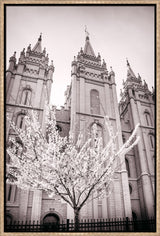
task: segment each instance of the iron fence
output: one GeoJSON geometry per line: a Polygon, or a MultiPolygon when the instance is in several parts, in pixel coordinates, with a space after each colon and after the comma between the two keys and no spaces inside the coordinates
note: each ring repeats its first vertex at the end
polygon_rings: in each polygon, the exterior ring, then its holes
{"type": "Polygon", "coordinates": [[[112,219],[90,220],[80,220],[79,222],[78,229],[75,230],[75,226],[74,222],[67,219],[65,222],[57,223],[59,224],[51,223],[40,224],[40,222],[34,222],[28,221],[30,222],[19,222],[13,221],[15,222],[10,222],[10,224],[5,224],[5,232],[72,232],[76,231],[83,232],[155,232],[156,228],[155,219],[151,218],[149,219],[137,220],[129,219],[128,217],[124,219],[112,219]]]}

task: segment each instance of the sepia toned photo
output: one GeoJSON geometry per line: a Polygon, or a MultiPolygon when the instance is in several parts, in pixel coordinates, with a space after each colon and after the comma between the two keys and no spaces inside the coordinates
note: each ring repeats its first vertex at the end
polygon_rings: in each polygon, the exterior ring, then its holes
{"type": "Polygon", "coordinates": [[[5,45],[4,112],[5,117],[4,158],[4,232],[15,234],[21,232],[76,232],[129,232],[156,232],[156,108],[156,4],[127,5],[92,5],[33,5],[4,4],[5,29],[4,36],[5,45]]]}

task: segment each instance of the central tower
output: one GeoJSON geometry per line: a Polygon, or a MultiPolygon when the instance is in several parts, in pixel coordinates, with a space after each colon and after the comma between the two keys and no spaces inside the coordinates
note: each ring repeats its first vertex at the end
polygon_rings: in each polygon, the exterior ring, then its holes
{"type": "MultiPolygon", "coordinates": [[[[92,128],[93,124],[96,123],[98,127],[98,135],[102,136],[104,146],[108,141],[108,135],[104,125],[104,116],[108,115],[113,126],[115,134],[118,130],[119,134],[117,140],[117,149],[122,145],[122,136],[117,99],[115,79],[115,74],[111,67],[108,73],[106,62],[102,60],[100,54],[96,56],[90,42],[89,36],[87,34],[85,41],[85,45],[74,59],[72,63],[72,69],[71,74],[72,78],[71,85],[67,90],[66,95],[66,108],[71,107],[71,130],[75,138],[78,137],[79,132],[83,133],[84,141],[91,136],[92,128]]],[[[112,193],[108,198],[100,199],[94,199],[83,208],[81,214],[81,218],[90,218],[94,219],[99,218],[131,217],[132,214],[131,209],[130,195],[129,191],[128,180],[125,162],[123,162],[119,170],[115,173],[112,193]]]]}

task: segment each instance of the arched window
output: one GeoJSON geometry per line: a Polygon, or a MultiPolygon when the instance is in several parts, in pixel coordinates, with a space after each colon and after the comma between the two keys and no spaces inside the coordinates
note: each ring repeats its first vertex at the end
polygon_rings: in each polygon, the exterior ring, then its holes
{"type": "Polygon", "coordinates": [[[59,223],[60,220],[58,215],[53,213],[50,213],[46,215],[43,219],[43,224],[56,223],[54,224],[59,223]]]}
{"type": "Polygon", "coordinates": [[[145,121],[147,126],[152,126],[151,119],[150,115],[148,111],[145,111],[144,115],[145,117],[145,121]]]}
{"type": "Polygon", "coordinates": [[[25,105],[29,105],[27,106],[31,105],[31,89],[27,88],[25,88],[22,93],[21,104],[25,105]]]}
{"type": "Polygon", "coordinates": [[[129,163],[127,159],[125,158],[126,169],[128,173],[128,177],[130,177],[130,172],[129,163]]]}
{"type": "Polygon", "coordinates": [[[102,137],[102,129],[101,125],[94,123],[91,128],[91,132],[93,133],[94,127],[95,124],[96,126],[96,137],[100,137],[98,138],[102,137]]]}
{"type": "Polygon", "coordinates": [[[97,90],[93,89],[92,91],[91,89],[90,96],[90,106],[91,114],[100,114],[100,105],[99,92],[97,90]]]}

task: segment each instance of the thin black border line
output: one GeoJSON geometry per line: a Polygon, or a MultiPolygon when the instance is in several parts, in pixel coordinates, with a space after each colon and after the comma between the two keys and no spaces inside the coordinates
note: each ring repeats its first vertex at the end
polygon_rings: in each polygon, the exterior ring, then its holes
{"type": "Polygon", "coordinates": [[[154,46],[154,53],[155,57],[154,66],[155,71],[154,72],[154,81],[155,97],[155,107],[154,111],[155,127],[155,161],[154,159],[155,163],[154,167],[155,175],[155,181],[154,179],[155,185],[155,198],[154,196],[155,202],[155,219],[156,233],[158,228],[157,223],[158,222],[157,219],[158,215],[157,210],[157,199],[158,201],[157,194],[157,177],[158,179],[157,172],[157,147],[158,149],[157,142],[157,118],[157,100],[156,102],[157,94],[157,85],[158,81],[157,74],[157,42],[157,10],[157,6],[155,3],[154,12],[154,31],[155,29],[154,36],[155,41],[154,46]]]}
{"type": "Polygon", "coordinates": [[[72,4],[68,3],[64,4],[63,2],[63,4],[59,3],[59,4],[57,3],[53,4],[52,2],[51,4],[45,3],[47,4],[43,3],[39,3],[29,4],[26,2],[27,3],[19,4],[20,3],[15,4],[11,3],[12,4],[6,3],[4,3],[4,6],[16,6],[14,7],[19,6],[60,6],[58,7],[65,6],[65,7],[76,6],[74,7],[79,6],[95,7],[99,6],[98,7],[110,6],[108,7],[112,6],[111,7],[117,6],[121,6],[126,7],[130,6],[134,7],[139,6],[155,6],[158,4],[154,3],[149,3],[147,4],[148,3],[141,4],[143,3],[138,4],[130,3],[126,4],[128,3],[120,3],[112,4],[108,3],[110,4],[105,3],[107,4],[102,3],[104,4],[99,3],[98,5],[98,3],[94,4],[92,3],[88,4],[82,3],[72,4]]]}
{"type": "Polygon", "coordinates": [[[4,88],[4,174],[3,178],[4,184],[4,217],[3,215],[4,219],[4,229],[3,229],[5,233],[6,212],[6,146],[7,148],[6,141],[6,79],[5,81],[6,73],[6,69],[7,71],[6,64],[6,49],[7,45],[6,41],[7,35],[6,25],[7,27],[6,20],[7,22],[6,12],[6,8],[4,4],[4,43],[3,41],[4,49],[4,86],[3,84],[4,88]]]}

